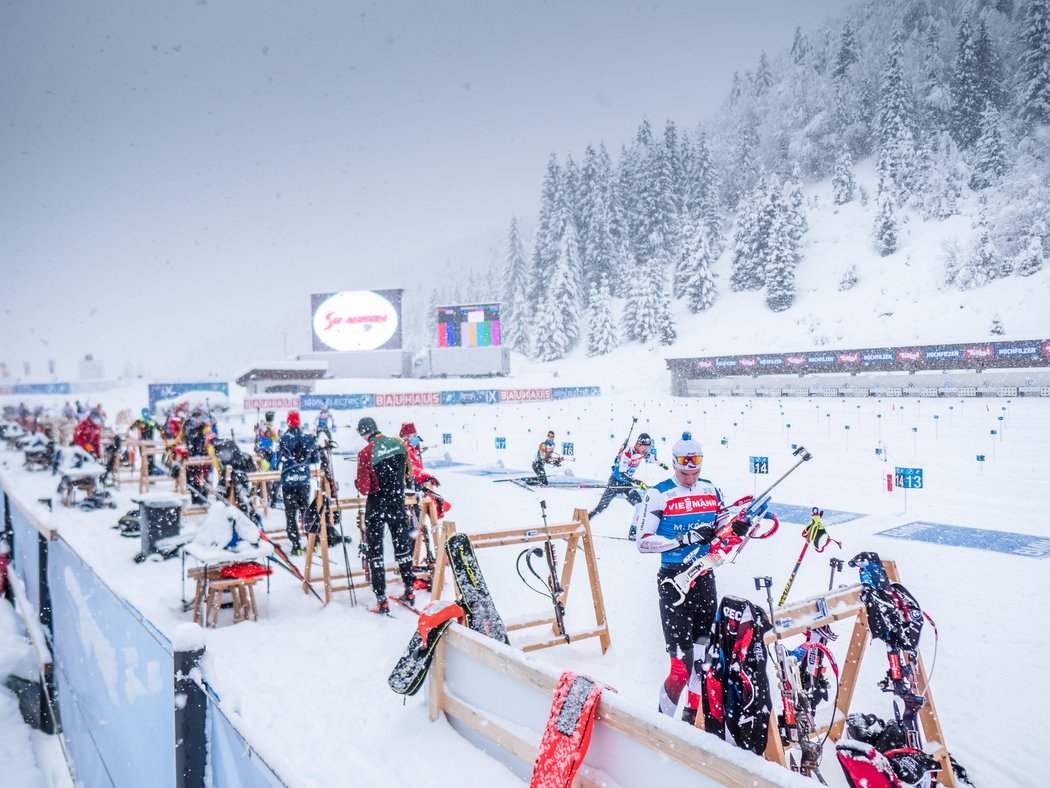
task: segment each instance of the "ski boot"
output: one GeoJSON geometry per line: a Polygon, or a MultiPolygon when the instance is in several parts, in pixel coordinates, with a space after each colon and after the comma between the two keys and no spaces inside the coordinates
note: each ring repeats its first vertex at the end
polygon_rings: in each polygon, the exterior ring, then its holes
{"type": "Polygon", "coordinates": [[[379,615],[384,615],[389,616],[390,614],[388,601],[385,599],[381,599],[375,606],[370,609],[370,612],[379,615]]]}

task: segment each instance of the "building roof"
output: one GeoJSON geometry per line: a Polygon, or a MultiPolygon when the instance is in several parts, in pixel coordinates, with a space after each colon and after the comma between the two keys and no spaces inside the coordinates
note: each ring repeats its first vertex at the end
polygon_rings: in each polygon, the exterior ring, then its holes
{"type": "Polygon", "coordinates": [[[236,378],[236,384],[243,386],[251,381],[260,380],[317,380],[326,376],[328,369],[328,364],[324,361],[280,361],[276,362],[262,362],[254,364],[247,370],[236,378]]]}

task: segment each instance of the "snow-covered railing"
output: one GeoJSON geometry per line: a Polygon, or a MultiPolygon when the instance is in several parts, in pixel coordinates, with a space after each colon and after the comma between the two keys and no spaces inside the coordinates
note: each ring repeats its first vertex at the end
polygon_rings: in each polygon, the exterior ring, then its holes
{"type": "MultiPolygon", "coordinates": [[[[459,733],[527,781],[530,777],[560,673],[540,660],[455,624],[443,636],[427,681],[431,719],[436,720],[443,714],[459,733]]],[[[743,785],[759,788],[766,786],[810,786],[814,783],[760,757],[621,696],[611,689],[605,691],[598,707],[590,745],[575,785],[679,785],[702,786],[743,785]]]]}
{"type": "Polygon", "coordinates": [[[226,720],[213,697],[205,701],[198,664],[202,649],[175,644],[133,605],[113,591],[48,522],[47,511],[38,505],[32,506],[20,497],[9,476],[0,474],[3,497],[4,535],[14,547],[8,573],[40,663],[46,706],[40,713],[45,720],[54,708],[72,771],[79,785],[146,785],[177,788],[204,788],[206,763],[217,775],[237,774],[239,785],[282,785],[280,779],[256,756],[251,746],[226,720]]]}

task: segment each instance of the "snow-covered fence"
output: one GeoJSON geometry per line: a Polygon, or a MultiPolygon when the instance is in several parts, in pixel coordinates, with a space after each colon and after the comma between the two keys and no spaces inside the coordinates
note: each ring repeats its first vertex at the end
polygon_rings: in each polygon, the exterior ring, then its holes
{"type": "MultiPolygon", "coordinates": [[[[455,730],[525,780],[529,779],[547,720],[559,673],[547,664],[506,645],[454,624],[444,634],[428,679],[428,696],[432,720],[444,714],[455,730]]],[[[702,786],[745,785],[760,788],[767,786],[812,786],[812,782],[758,756],[736,748],[726,742],[606,690],[598,707],[590,745],[579,775],[580,785],[679,785],[702,786]]]]}
{"type": "Polygon", "coordinates": [[[5,535],[13,544],[12,561],[7,570],[22,614],[40,650],[51,653],[40,661],[51,670],[42,677],[48,709],[54,708],[77,784],[105,786],[144,785],[178,788],[204,788],[206,760],[215,775],[237,775],[237,781],[213,784],[273,786],[283,784],[230,725],[212,697],[207,704],[207,727],[203,713],[188,726],[186,692],[176,690],[177,683],[197,685],[197,676],[177,675],[176,665],[184,656],[152,622],[126,600],[111,590],[63,537],[48,526],[46,510],[23,501],[2,476],[5,535]]]}

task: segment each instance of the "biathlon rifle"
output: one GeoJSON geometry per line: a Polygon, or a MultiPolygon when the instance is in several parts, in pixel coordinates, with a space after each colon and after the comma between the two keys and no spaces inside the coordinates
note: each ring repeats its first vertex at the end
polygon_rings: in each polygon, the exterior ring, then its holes
{"type": "Polygon", "coordinates": [[[737,556],[751,538],[765,539],[773,535],[779,527],[779,522],[775,515],[767,511],[771,498],[771,491],[803,463],[813,457],[802,445],[793,452],[794,457],[801,455],[799,460],[757,497],[746,495],[718,514],[715,524],[717,530],[708,552],[694,559],[703,546],[698,546],[686,557],[685,562],[691,562],[683,571],[673,577],[664,579],[661,583],[673,585],[679,593],[679,598],[672,606],[678,606],[684,601],[689,590],[698,577],[723,564],[729,553],[735,550],[737,556]],[[740,521],[750,521],[759,517],[773,520],[773,525],[760,536],[756,536],[760,523],[756,523],[743,537],[733,534],[733,525],[740,521]]]}

